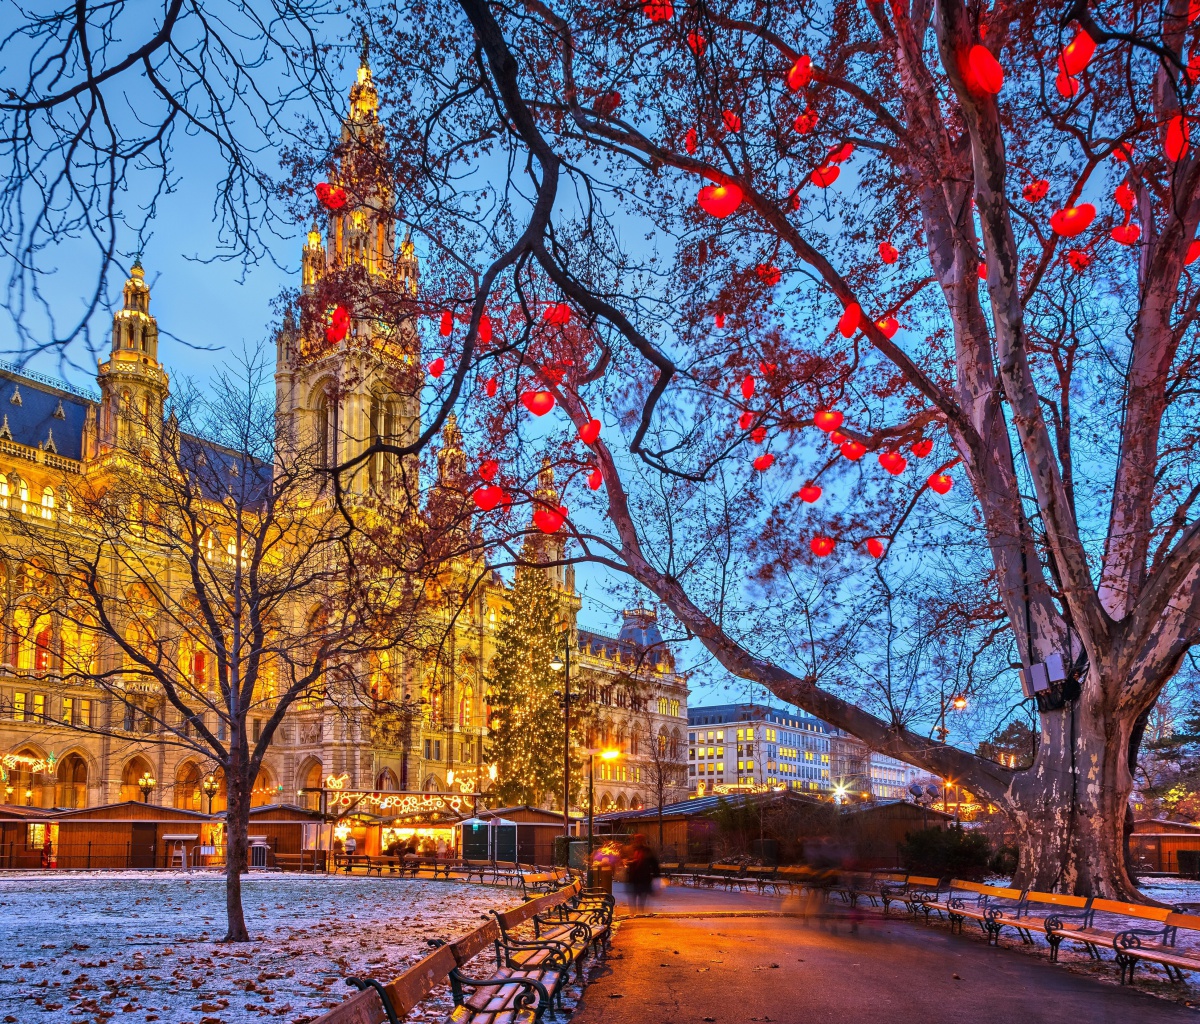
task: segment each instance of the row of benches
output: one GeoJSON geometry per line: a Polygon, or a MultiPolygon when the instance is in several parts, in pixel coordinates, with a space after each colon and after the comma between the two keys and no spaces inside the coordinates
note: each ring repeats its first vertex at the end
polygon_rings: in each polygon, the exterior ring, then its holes
{"type": "Polygon", "coordinates": [[[664,865],[663,874],[678,884],[689,884],[699,887],[713,888],[720,886],[732,891],[756,891],[763,894],[792,894],[814,890],[828,890],[837,885],[839,876],[836,872],[817,869],[804,865],[779,867],[723,863],[680,863],[676,865],[664,865]]]}
{"type": "Polygon", "coordinates": [[[350,874],[356,868],[362,868],[367,875],[374,874],[381,877],[385,873],[415,878],[423,870],[430,871],[433,879],[459,877],[463,880],[522,889],[524,895],[552,890],[569,882],[571,877],[568,869],[535,867],[529,868],[506,862],[462,860],[458,859],[402,858],[386,855],[339,854],[334,857],[335,870],[350,874]]]}
{"type": "Polygon", "coordinates": [[[927,922],[935,914],[948,920],[952,928],[961,931],[966,920],[977,922],[990,943],[997,944],[1004,928],[1011,928],[1027,945],[1033,943],[1035,933],[1045,936],[1054,961],[1064,941],[1082,945],[1092,959],[1100,960],[1102,948],[1113,949],[1123,984],[1131,981],[1138,962],[1161,964],[1170,979],[1182,982],[1185,971],[1200,971],[1200,949],[1179,945],[1180,937],[1200,943],[1200,916],[1173,909],[1104,899],[992,886],[960,879],[941,880],[930,876],[888,874],[833,888],[834,893],[844,888],[848,901],[866,897],[873,903],[882,903],[886,915],[892,903],[903,905],[914,915],[923,914],[927,922]]]}
{"type": "Polygon", "coordinates": [[[451,1024],[532,1024],[562,1008],[562,994],[573,970],[579,983],[583,983],[585,960],[606,950],[610,939],[614,902],[608,893],[584,889],[579,879],[561,888],[528,901],[513,910],[493,913],[495,919],[454,942],[442,945],[392,981],[383,984],[373,979],[346,979],[360,991],[317,1019],[314,1024],[397,1024],[438,986],[449,984],[455,1007],[448,1019],[451,1024]],[[495,966],[485,964],[481,955],[490,948],[494,950],[495,966]]]}

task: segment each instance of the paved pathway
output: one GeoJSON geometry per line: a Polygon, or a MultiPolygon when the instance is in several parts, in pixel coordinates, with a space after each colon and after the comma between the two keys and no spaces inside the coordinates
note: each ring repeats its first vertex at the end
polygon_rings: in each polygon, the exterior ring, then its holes
{"type": "Polygon", "coordinates": [[[610,956],[586,991],[571,1024],[741,1024],[751,1022],[858,1024],[1041,1024],[1162,1024],[1200,1020],[1195,1011],[1169,1001],[1100,981],[1015,950],[991,948],[971,937],[952,936],[947,929],[868,915],[853,933],[847,921],[821,922],[774,916],[779,900],[672,888],[654,908],[668,916],[635,916],[622,922],[610,956]]]}

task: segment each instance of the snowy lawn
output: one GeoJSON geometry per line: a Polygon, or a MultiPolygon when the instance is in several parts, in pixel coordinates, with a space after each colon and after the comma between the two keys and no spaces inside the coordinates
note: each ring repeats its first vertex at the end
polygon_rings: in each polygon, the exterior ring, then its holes
{"type": "MultiPolygon", "coordinates": [[[[480,924],[490,909],[516,906],[521,897],[509,890],[451,881],[334,876],[253,874],[244,880],[243,896],[251,943],[231,946],[218,941],[225,932],[224,878],[197,873],[63,873],[0,877],[0,1022],[62,1022],[196,1024],[239,1024],[254,1021],[308,1022],[352,992],[343,979],[352,975],[389,980],[429,951],[428,939],[454,940],[480,924]]],[[[450,999],[445,992],[427,1003],[429,1019],[444,1019],[450,999]]]]}

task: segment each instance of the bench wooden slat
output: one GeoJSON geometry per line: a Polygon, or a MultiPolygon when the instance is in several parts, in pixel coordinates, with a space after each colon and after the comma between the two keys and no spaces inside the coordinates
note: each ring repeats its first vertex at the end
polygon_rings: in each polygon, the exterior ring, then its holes
{"type": "Polygon", "coordinates": [[[453,952],[449,946],[442,946],[409,968],[402,974],[385,985],[385,990],[397,1016],[402,1016],[414,1009],[432,989],[446,982],[450,970],[457,966],[453,952]]]}
{"type": "Polygon", "coordinates": [[[377,992],[373,988],[356,993],[312,1022],[312,1024],[381,1024],[388,1019],[377,992]]]}
{"type": "Polygon", "coordinates": [[[493,920],[450,945],[457,965],[461,967],[482,951],[492,945],[499,937],[499,925],[493,920]]]}
{"type": "Polygon", "coordinates": [[[1091,908],[1094,913],[1100,912],[1149,921],[1164,922],[1172,910],[1167,907],[1153,907],[1141,904],[1128,903],[1103,899],[1094,899],[1091,908]]]}

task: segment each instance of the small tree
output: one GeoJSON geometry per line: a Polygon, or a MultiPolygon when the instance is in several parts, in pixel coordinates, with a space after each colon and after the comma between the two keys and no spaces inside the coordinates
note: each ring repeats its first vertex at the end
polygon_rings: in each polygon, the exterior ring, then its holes
{"type": "Polygon", "coordinates": [[[662,732],[654,733],[654,721],[649,702],[643,699],[639,702],[646,740],[645,747],[645,761],[646,781],[652,792],[657,809],[658,848],[661,854],[664,844],[663,809],[676,788],[686,785],[685,767],[678,762],[678,751],[672,750],[669,740],[662,732]]]}

